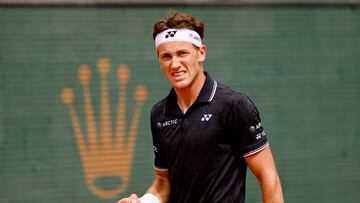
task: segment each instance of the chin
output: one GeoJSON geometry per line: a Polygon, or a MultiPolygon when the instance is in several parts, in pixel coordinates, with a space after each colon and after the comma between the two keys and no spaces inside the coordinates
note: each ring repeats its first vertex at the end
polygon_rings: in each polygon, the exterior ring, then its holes
{"type": "Polygon", "coordinates": [[[189,82],[185,81],[180,81],[182,82],[173,82],[172,85],[173,88],[181,89],[185,88],[189,86],[189,82]]]}

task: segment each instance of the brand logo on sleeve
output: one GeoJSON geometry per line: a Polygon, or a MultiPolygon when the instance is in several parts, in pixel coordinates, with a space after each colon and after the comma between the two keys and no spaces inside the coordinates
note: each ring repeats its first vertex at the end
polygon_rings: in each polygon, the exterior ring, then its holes
{"type": "Polygon", "coordinates": [[[252,133],[254,133],[263,126],[260,125],[262,124],[260,123],[256,124],[255,126],[251,126],[249,127],[249,131],[252,133]]]}
{"type": "Polygon", "coordinates": [[[265,137],[266,135],[264,131],[263,132],[261,123],[256,124],[255,126],[251,126],[249,127],[249,131],[250,133],[255,135],[257,140],[263,138],[261,137],[265,137]]]}

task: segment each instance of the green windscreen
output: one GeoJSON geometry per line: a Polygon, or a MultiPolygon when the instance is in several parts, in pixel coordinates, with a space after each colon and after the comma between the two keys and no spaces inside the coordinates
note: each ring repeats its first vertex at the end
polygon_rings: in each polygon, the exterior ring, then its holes
{"type": "MultiPolygon", "coordinates": [[[[152,105],[167,95],[170,88],[159,67],[152,37],[152,24],[165,15],[169,9],[164,7],[65,8],[54,7],[50,8],[0,8],[0,203],[51,203],[113,202],[132,193],[143,194],[150,185],[154,176],[152,144],[149,116],[152,105]]],[[[263,125],[268,136],[282,184],[286,203],[306,202],[354,203],[360,200],[360,106],[360,12],[358,8],[314,7],[310,8],[280,7],[259,8],[241,7],[175,7],[174,10],[190,13],[205,21],[205,42],[207,49],[205,68],[214,79],[250,96],[260,111],[263,125]]],[[[250,203],[261,202],[261,191],[255,177],[248,170],[246,192],[246,200],[250,203]]]]}

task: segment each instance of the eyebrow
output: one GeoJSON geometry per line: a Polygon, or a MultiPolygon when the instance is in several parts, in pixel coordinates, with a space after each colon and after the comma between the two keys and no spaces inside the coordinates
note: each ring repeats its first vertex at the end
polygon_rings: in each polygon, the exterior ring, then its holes
{"type": "MultiPolygon", "coordinates": [[[[173,53],[186,52],[192,52],[190,50],[186,49],[179,49],[177,50],[173,53]]],[[[170,52],[166,51],[162,52],[158,54],[161,55],[170,54],[171,56],[170,52]]]]}
{"type": "Polygon", "coordinates": [[[158,56],[161,57],[159,56],[172,55],[168,52],[161,52],[163,53],[159,53],[158,56]]]}

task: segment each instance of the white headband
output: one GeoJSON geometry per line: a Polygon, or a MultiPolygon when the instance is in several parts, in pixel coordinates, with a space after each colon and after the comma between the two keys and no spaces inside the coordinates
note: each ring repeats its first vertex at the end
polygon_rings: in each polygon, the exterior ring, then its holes
{"type": "Polygon", "coordinates": [[[202,44],[201,39],[198,33],[192,30],[186,29],[168,29],[158,34],[155,39],[155,44],[156,48],[160,45],[164,43],[176,41],[183,41],[191,43],[196,46],[200,48],[202,44]]]}

